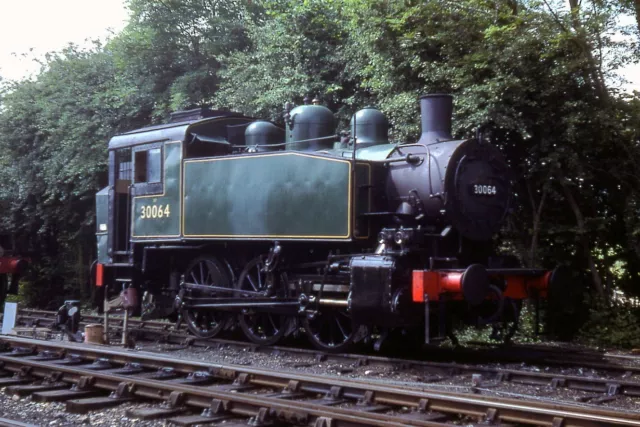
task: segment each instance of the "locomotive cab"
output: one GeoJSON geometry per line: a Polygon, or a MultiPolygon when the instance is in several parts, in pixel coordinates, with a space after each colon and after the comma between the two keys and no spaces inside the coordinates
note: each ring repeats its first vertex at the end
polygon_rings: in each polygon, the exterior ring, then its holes
{"type": "MultiPolygon", "coordinates": [[[[145,255],[151,248],[150,242],[181,242],[181,219],[182,160],[224,156],[231,153],[233,144],[244,144],[244,131],[255,120],[235,113],[198,109],[173,114],[168,123],[132,131],[113,137],[109,143],[109,185],[96,194],[96,199],[98,264],[96,286],[110,285],[111,293],[131,288],[131,294],[136,295],[138,290],[146,291],[149,286],[159,289],[167,286],[167,280],[154,278],[150,279],[147,270],[145,255]]],[[[171,307],[170,298],[162,304],[171,307]]]]}

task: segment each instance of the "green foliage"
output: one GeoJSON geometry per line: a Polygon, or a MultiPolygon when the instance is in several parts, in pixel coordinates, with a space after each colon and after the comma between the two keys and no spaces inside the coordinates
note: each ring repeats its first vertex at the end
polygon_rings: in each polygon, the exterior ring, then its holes
{"type": "Polygon", "coordinates": [[[342,2],[331,2],[316,0],[301,2],[293,0],[263,1],[266,16],[246,22],[251,48],[236,51],[222,58],[224,66],[220,73],[221,80],[220,89],[213,97],[214,105],[221,107],[231,107],[246,113],[278,120],[285,102],[290,101],[300,102],[305,95],[319,96],[325,104],[336,109],[341,106],[343,97],[349,94],[353,84],[349,75],[344,70],[346,60],[344,45],[348,35],[341,23],[342,2]]]}
{"type": "Polygon", "coordinates": [[[204,0],[176,0],[152,2],[144,0],[129,0],[128,5],[131,12],[129,25],[108,46],[118,68],[118,75],[125,78],[125,86],[130,88],[138,99],[133,101],[136,107],[142,107],[151,114],[153,121],[163,120],[170,111],[204,105],[216,90],[219,82],[220,57],[229,53],[246,48],[248,42],[244,21],[259,13],[262,9],[247,1],[225,0],[210,1],[204,0]]]}
{"type": "Polygon", "coordinates": [[[598,346],[609,348],[636,348],[640,347],[640,308],[629,303],[617,301],[607,302],[601,299],[598,299],[593,302],[589,318],[580,331],[579,339],[589,345],[598,346]]]}
{"type": "MultiPolygon", "coordinates": [[[[106,177],[107,150],[105,142],[119,129],[129,125],[128,114],[130,107],[121,100],[112,56],[98,43],[90,50],[83,50],[71,45],[60,52],[48,55],[41,74],[34,81],[9,82],[3,87],[2,110],[0,117],[0,174],[3,184],[0,190],[0,200],[4,208],[1,220],[2,229],[15,234],[19,251],[30,256],[38,268],[45,268],[46,277],[66,277],[74,281],[86,279],[87,264],[73,269],[63,262],[65,253],[72,247],[83,247],[87,254],[94,253],[93,220],[94,193],[103,185],[106,177]]],[[[63,292],[40,283],[41,288],[51,290],[38,296],[45,303],[50,295],[62,296],[63,292]]],[[[90,255],[85,257],[85,262],[90,262],[90,255]]]]}
{"type": "MultiPolygon", "coordinates": [[[[534,305],[524,304],[520,312],[519,325],[514,335],[510,341],[514,343],[533,343],[540,342],[544,336],[536,334],[536,321],[534,305]]],[[[483,342],[492,343],[501,342],[505,325],[496,325],[503,330],[497,335],[493,335],[494,329],[493,325],[487,325],[482,327],[472,326],[462,326],[454,332],[462,345],[472,342],[483,342]]],[[[544,326],[540,324],[540,331],[544,331],[544,326]]],[[[511,326],[513,322],[508,322],[505,326],[511,326]]]]}

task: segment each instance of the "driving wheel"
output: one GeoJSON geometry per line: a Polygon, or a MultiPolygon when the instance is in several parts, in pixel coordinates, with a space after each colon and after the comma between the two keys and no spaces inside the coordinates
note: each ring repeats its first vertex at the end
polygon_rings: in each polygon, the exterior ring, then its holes
{"type": "MultiPolygon", "coordinates": [[[[225,265],[216,258],[212,256],[202,256],[193,260],[186,269],[184,277],[186,282],[199,285],[224,287],[232,288],[232,280],[229,272],[225,265]]],[[[185,309],[184,314],[184,319],[188,328],[194,335],[204,338],[212,338],[219,334],[231,317],[230,313],[209,308],[197,308],[193,309],[185,309]]],[[[191,298],[209,298],[229,296],[218,292],[199,289],[189,289],[185,295],[191,298]]]]}
{"type": "Polygon", "coordinates": [[[313,345],[320,350],[330,352],[343,352],[347,350],[353,342],[357,328],[345,307],[333,307],[323,306],[310,317],[306,316],[303,320],[303,326],[306,333],[313,345]]]}
{"type": "MultiPolygon", "coordinates": [[[[290,317],[286,315],[261,311],[247,307],[238,316],[238,323],[247,338],[254,343],[262,345],[273,345],[283,337],[289,326],[290,317]]],[[[256,292],[263,295],[239,293],[240,296],[245,298],[250,305],[252,297],[258,296],[263,297],[284,298],[288,295],[286,283],[268,283],[267,274],[264,270],[264,256],[259,256],[249,262],[240,275],[236,285],[236,289],[252,292],[256,292]]]]}

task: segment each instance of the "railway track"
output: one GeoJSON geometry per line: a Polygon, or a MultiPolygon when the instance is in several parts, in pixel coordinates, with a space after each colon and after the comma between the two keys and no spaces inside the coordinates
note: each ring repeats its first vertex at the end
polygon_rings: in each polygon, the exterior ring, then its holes
{"type": "MultiPolygon", "coordinates": [[[[138,337],[184,347],[191,346],[208,348],[212,350],[229,349],[276,355],[295,355],[301,368],[317,362],[331,362],[343,364],[342,373],[347,374],[359,366],[391,367],[395,371],[414,372],[419,381],[430,383],[444,381],[453,377],[463,377],[465,387],[470,377],[475,388],[515,385],[519,387],[545,388],[558,391],[567,390],[579,392],[574,398],[581,401],[601,404],[624,399],[637,399],[640,395],[640,366],[620,365],[600,356],[600,362],[594,362],[593,354],[585,361],[575,357],[565,357],[561,360],[550,357],[547,351],[523,353],[501,352],[494,350],[481,349],[456,351],[437,349],[426,355],[430,358],[448,360],[444,363],[432,360],[413,360],[367,354],[327,354],[308,349],[295,347],[261,347],[242,341],[216,339],[206,340],[187,335],[184,331],[176,330],[173,324],[165,322],[152,322],[130,321],[129,325],[138,337]],[[536,366],[519,366],[510,369],[499,365],[477,365],[480,363],[524,361],[536,366]],[[548,366],[555,367],[555,372],[548,371],[548,366]],[[571,372],[566,372],[567,365],[573,368],[571,372]],[[474,363],[459,363],[469,359],[474,363]],[[535,367],[541,366],[547,370],[535,367]]],[[[19,323],[24,324],[45,326],[55,318],[55,312],[24,310],[20,312],[19,323]]],[[[116,331],[122,328],[122,319],[114,318],[110,327],[116,331]]],[[[88,323],[99,323],[103,318],[96,316],[85,316],[84,321],[88,323]]]]}
{"type": "Polygon", "coordinates": [[[226,420],[258,426],[269,425],[356,426],[440,426],[463,422],[556,426],[596,426],[607,425],[640,426],[640,414],[610,410],[587,405],[571,405],[542,401],[528,401],[462,393],[437,391],[429,388],[331,377],[227,364],[215,364],[173,359],[148,353],[116,350],[84,345],[2,336],[0,342],[7,348],[0,356],[1,372],[0,387],[6,387],[5,392],[20,396],[31,395],[34,400],[66,401],[68,411],[85,412],[142,399],[158,402],[156,406],[128,414],[140,418],[169,417],[171,422],[180,425],[226,420]]]}
{"type": "MultiPolygon", "coordinates": [[[[479,360],[511,362],[512,361],[536,361],[551,364],[563,365],[578,364],[590,369],[606,369],[610,367],[615,370],[617,366],[623,371],[634,364],[640,365],[640,356],[615,354],[608,352],[531,344],[511,345],[495,345],[482,342],[472,342],[465,348],[460,348],[453,350],[449,348],[435,347],[430,348],[430,357],[439,357],[438,353],[443,353],[447,357],[454,351],[460,357],[468,354],[470,359],[479,360]]],[[[188,339],[192,345],[209,347],[213,344],[219,343],[249,347],[257,347],[257,345],[244,341],[231,340],[203,339],[190,335],[185,327],[176,329],[175,324],[164,321],[143,321],[135,319],[129,319],[128,323],[129,327],[138,338],[159,339],[164,339],[168,342],[179,344],[188,339]]],[[[40,326],[47,327],[54,322],[56,315],[55,311],[27,309],[20,309],[18,317],[18,325],[34,327],[40,326]]],[[[81,325],[92,324],[103,324],[103,316],[90,315],[83,315],[81,325]]],[[[113,332],[122,331],[123,318],[119,316],[110,316],[110,327],[113,332]]]]}
{"type": "MultiPolygon", "coordinates": [[[[396,364],[403,364],[438,360],[453,360],[475,363],[527,363],[561,368],[574,367],[597,371],[611,375],[628,377],[640,374],[640,357],[631,355],[620,355],[602,352],[570,349],[538,345],[491,346],[484,343],[476,343],[470,347],[453,348],[433,346],[418,354],[411,354],[415,359],[409,360],[406,356],[396,357],[393,351],[382,352],[392,357],[380,357],[371,353],[363,354],[343,353],[345,354],[323,353],[306,347],[260,346],[246,341],[227,339],[202,339],[189,334],[185,328],[176,329],[175,324],[162,321],[142,321],[130,318],[127,325],[133,336],[138,339],[158,341],[170,344],[209,348],[231,347],[246,350],[280,354],[284,353],[308,355],[318,358],[347,362],[356,361],[363,362],[374,361],[378,362],[391,361],[396,364]]],[[[41,326],[45,327],[50,326],[55,319],[56,312],[40,310],[22,309],[19,314],[17,323],[22,326],[35,327],[41,326]]],[[[121,332],[123,325],[123,317],[110,317],[110,332],[117,334],[121,332]]],[[[88,324],[102,324],[104,318],[100,316],[84,315],[81,322],[81,328],[88,324]]]]}
{"type": "Polygon", "coordinates": [[[24,423],[20,421],[4,418],[0,418],[0,427],[37,427],[36,425],[27,423],[24,423]]]}

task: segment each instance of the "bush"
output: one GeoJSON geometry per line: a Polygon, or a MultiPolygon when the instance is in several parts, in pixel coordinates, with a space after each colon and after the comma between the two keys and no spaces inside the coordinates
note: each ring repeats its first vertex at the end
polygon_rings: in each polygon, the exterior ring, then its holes
{"type": "Polygon", "coordinates": [[[601,299],[593,300],[592,306],[590,310],[588,319],[579,332],[578,338],[580,341],[593,346],[625,348],[640,347],[640,308],[635,307],[628,303],[617,301],[609,303],[601,299]]]}
{"type": "MultiPolygon", "coordinates": [[[[524,343],[541,342],[541,336],[535,334],[535,310],[534,306],[524,302],[520,314],[520,322],[517,330],[511,342],[524,343]]],[[[493,342],[499,341],[492,337],[493,329],[492,325],[480,326],[464,326],[456,330],[455,333],[461,344],[472,341],[493,342]]],[[[498,335],[499,339],[504,335],[504,331],[500,331],[502,333],[498,335]]],[[[540,329],[543,330],[543,325],[540,325],[540,329]]]]}
{"type": "Polygon", "coordinates": [[[18,299],[25,307],[52,310],[56,310],[65,301],[65,292],[64,279],[57,272],[57,268],[53,263],[41,262],[31,266],[26,276],[20,281],[18,299]]]}

